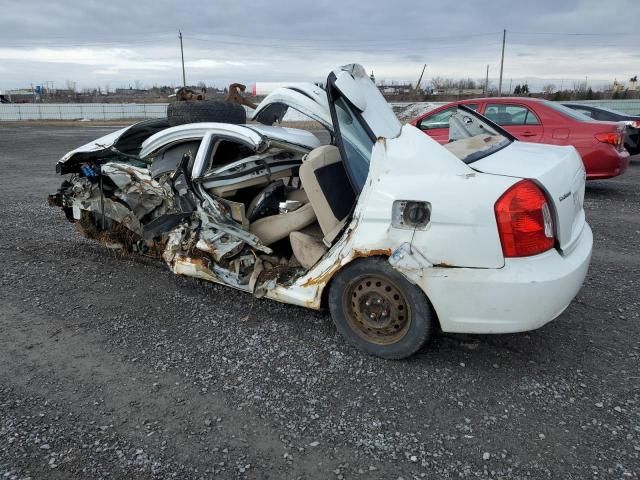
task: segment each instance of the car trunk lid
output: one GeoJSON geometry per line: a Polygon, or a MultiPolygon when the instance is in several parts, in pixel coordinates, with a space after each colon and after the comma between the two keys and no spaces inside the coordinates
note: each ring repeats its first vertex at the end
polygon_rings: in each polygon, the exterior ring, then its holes
{"type": "Polygon", "coordinates": [[[585,215],[583,207],[586,173],[579,154],[573,147],[541,145],[516,141],[495,153],[469,165],[474,169],[483,173],[534,180],[544,191],[554,214],[555,234],[561,251],[566,254],[573,249],[585,225],[585,215]]]}

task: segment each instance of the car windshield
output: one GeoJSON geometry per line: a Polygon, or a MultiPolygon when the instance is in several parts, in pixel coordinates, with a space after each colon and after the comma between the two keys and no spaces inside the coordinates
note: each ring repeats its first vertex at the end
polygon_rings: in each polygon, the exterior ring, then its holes
{"type": "Polygon", "coordinates": [[[470,164],[488,156],[506,147],[514,141],[514,137],[500,127],[481,115],[467,108],[460,106],[449,120],[449,142],[443,146],[466,164],[470,164]]]}
{"type": "Polygon", "coordinates": [[[578,111],[558,103],[546,100],[543,100],[543,103],[550,108],[560,113],[569,118],[582,122],[595,122],[592,118],[578,111]]]}

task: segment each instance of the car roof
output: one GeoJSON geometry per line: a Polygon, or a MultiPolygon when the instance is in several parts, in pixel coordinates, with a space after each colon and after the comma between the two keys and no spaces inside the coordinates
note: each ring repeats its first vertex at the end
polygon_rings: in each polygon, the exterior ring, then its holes
{"type": "Polygon", "coordinates": [[[165,145],[178,141],[201,138],[208,134],[212,134],[243,141],[259,148],[268,140],[278,143],[284,143],[294,146],[299,146],[308,151],[321,145],[321,143],[313,133],[305,130],[277,126],[268,126],[257,124],[237,124],[206,122],[185,124],[162,130],[146,139],[143,143],[139,155],[142,158],[157,150],[165,145]]]}
{"type": "Polygon", "coordinates": [[[504,103],[511,103],[515,102],[524,103],[531,101],[532,102],[541,103],[546,100],[534,97],[519,97],[487,97],[468,99],[463,100],[451,103],[470,103],[481,102],[504,103]]]}

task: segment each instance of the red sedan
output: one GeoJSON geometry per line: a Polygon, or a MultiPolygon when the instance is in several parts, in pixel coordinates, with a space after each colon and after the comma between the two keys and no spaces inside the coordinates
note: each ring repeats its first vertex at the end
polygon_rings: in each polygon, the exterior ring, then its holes
{"type": "Polygon", "coordinates": [[[456,106],[462,104],[476,111],[495,123],[501,126],[521,141],[574,146],[581,155],[589,180],[609,178],[621,175],[626,169],[629,163],[629,154],[624,148],[624,125],[616,122],[599,122],[560,104],[541,99],[514,97],[497,97],[465,100],[448,104],[437,108],[413,120],[411,124],[419,128],[442,144],[447,143],[449,136],[449,119],[456,111],[456,106]]]}

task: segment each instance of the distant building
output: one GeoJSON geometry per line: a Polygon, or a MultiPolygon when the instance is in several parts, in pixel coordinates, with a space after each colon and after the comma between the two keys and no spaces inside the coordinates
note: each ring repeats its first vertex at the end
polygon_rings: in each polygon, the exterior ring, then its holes
{"type": "Polygon", "coordinates": [[[443,89],[433,89],[433,95],[461,96],[476,96],[483,95],[484,91],[482,88],[478,89],[470,89],[448,88],[443,89]]]}
{"type": "Polygon", "coordinates": [[[409,94],[414,90],[412,84],[408,83],[403,84],[379,85],[378,84],[378,88],[383,95],[398,95],[409,94]]]}
{"type": "Polygon", "coordinates": [[[14,103],[24,103],[33,102],[36,98],[35,92],[31,89],[15,89],[11,90],[6,90],[3,95],[5,100],[14,103]]]}
{"type": "Polygon", "coordinates": [[[116,88],[115,91],[115,95],[144,95],[148,93],[148,90],[144,89],[126,88],[116,88]]]}

